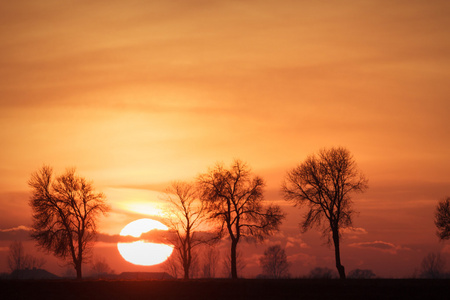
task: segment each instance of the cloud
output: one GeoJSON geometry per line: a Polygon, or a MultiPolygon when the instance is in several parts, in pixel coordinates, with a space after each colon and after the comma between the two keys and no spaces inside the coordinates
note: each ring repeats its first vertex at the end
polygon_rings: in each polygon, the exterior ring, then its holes
{"type": "MultiPolygon", "coordinates": [[[[267,247],[271,246],[278,245],[287,249],[289,248],[296,249],[303,248],[303,249],[307,248],[311,248],[304,241],[301,237],[301,235],[297,234],[293,236],[289,236],[282,232],[280,232],[277,234],[269,237],[264,243],[267,247]]],[[[294,251],[296,250],[291,250],[294,251]]]]}
{"type": "Polygon", "coordinates": [[[117,234],[112,235],[104,233],[97,233],[97,240],[98,242],[111,243],[115,243],[124,242],[122,243],[133,242],[139,240],[139,238],[137,238],[130,236],[121,236],[117,234]]]}
{"type": "MultiPolygon", "coordinates": [[[[145,240],[149,242],[160,243],[167,242],[167,239],[174,234],[164,230],[159,230],[155,229],[148,232],[144,233],[139,237],[127,236],[122,236],[117,234],[97,233],[97,241],[107,243],[115,243],[124,242],[122,243],[132,242],[140,240],[145,240]]],[[[21,225],[16,227],[4,229],[0,229],[0,241],[29,240],[30,238],[30,233],[32,229],[31,227],[21,225]]]]}
{"type": "Polygon", "coordinates": [[[123,236],[116,234],[111,235],[104,233],[97,233],[97,241],[107,243],[129,243],[141,240],[144,240],[148,242],[159,243],[166,243],[169,238],[174,234],[166,230],[162,230],[154,229],[142,234],[138,237],[128,236],[123,236]]]}
{"type": "Polygon", "coordinates": [[[342,234],[347,234],[360,235],[369,233],[363,228],[359,227],[346,227],[348,228],[343,228],[341,231],[342,234]]]}
{"type": "Polygon", "coordinates": [[[291,255],[288,255],[287,260],[291,263],[299,263],[304,266],[309,266],[309,267],[313,266],[317,264],[317,260],[316,256],[313,256],[305,253],[299,252],[291,255]]]}
{"type": "Polygon", "coordinates": [[[340,230],[340,233],[346,236],[346,238],[353,239],[357,239],[359,236],[368,234],[367,230],[363,229],[365,228],[357,227],[348,227],[340,230]]]}
{"type": "Polygon", "coordinates": [[[349,245],[350,247],[363,248],[367,248],[381,251],[391,253],[391,254],[395,254],[400,250],[411,250],[408,248],[399,246],[392,243],[381,241],[375,241],[373,242],[368,242],[354,243],[349,245]]]}
{"type": "Polygon", "coordinates": [[[29,231],[33,228],[27,226],[21,225],[19,225],[19,226],[11,228],[5,229],[0,229],[0,232],[10,232],[25,231],[29,231]]]}
{"type": "MultiPolygon", "coordinates": [[[[104,233],[97,233],[97,241],[107,243],[129,243],[142,240],[152,243],[172,244],[177,238],[175,231],[169,230],[164,230],[154,229],[147,232],[143,233],[138,237],[128,236],[123,236],[116,234],[112,235],[104,233]]],[[[195,233],[196,234],[195,238],[205,240],[211,239],[216,236],[213,233],[200,231],[195,233]]]]}
{"type": "MultiPolygon", "coordinates": [[[[116,243],[129,243],[141,240],[152,243],[158,243],[169,244],[176,239],[176,235],[175,231],[154,229],[147,232],[143,233],[138,237],[128,236],[122,236],[118,234],[97,233],[96,237],[98,242],[109,243],[115,244],[116,243]]],[[[0,241],[23,241],[30,240],[30,233],[32,229],[31,227],[22,225],[12,228],[0,229],[0,241]]],[[[205,240],[213,238],[215,236],[211,233],[207,232],[196,232],[197,237],[205,240]]]]}
{"type": "Polygon", "coordinates": [[[30,231],[33,229],[30,227],[22,225],[16,227],[4,229],[0,229],[0,241],[19,241],[19,240],[23,241],[31,239],[30,238],[30,231]]]}
{"type": "Polygon", "coordinates": [[[287,237],[286,246],[286,248],[293,247],[305,248],[309,248],[309,246],[299,237],[287,237]]]}
{"type": "MultiPolygon", "coordinates": [[[[122,236],[117,234],[97,233],[97,241],[107,243],[120,243],[118,242],[127,243],[132,242],[140,240],[144,240],[148,242],[159,243],[166,243],[172,236],[173,238],[174,233],[164,230],[155,229],[148,232],[144,233],[139,237],[127,236],[122,236]]],[[[0,241],[9,241],[30,240],[30,233],[32,229],[31,227],[22,225],[12,228],[0,229],[0,241]]]]}

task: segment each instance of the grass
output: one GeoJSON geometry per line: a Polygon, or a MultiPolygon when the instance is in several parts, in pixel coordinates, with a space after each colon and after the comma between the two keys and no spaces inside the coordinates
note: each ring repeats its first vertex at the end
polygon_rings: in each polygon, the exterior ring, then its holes
{"type": "Polygon", "coordinates": [[[25,281],[4,280],[0,281],[0,299],[63,299],[67,300],[76,299],[155,299],[175,299],[179,300],[188,299],[293,299],[427,299],[450,299],[450,280],[400,279],[337,280],[291,279],[282,280],[252,279],[231,280],[221,279],[202,279],[185,281],[177,280],[130,281],[122,280],[84,280],[80,281],[58,280],[45,281],[47,280],[25,281]]]}

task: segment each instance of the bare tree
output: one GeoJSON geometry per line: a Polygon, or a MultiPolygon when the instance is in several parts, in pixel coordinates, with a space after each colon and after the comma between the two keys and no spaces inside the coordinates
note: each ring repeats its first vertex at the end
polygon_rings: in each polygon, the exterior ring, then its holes
{"type": "Polygon", "coordinates": [[[28,269],[32,268],[41,267],[45,262],[44,260],[40,260],[30,255],[26,254],[23,245],[21,241],[15,241],[10,244],[8,256],[7,255],[8,266],[11,271],[28,269]]]}
{"type": "Polygon", "coordinates": [[[446,240],[450,239],[450,197],[447,197],[446,199],[439,202],[436,208],[435,217],[435,224],[437,228],[437,234],[440,240],[446,240]]]}
{"type": "Polygon", "coordinates": [[[217,266],[219,261],[219,251],[218,251],[213,247],[207,247],[209,248],[203,251],[202,272],[202,277],[205,278],[215,278],[217,270],[217,266]]]}
{"type": "Polygon", "coordinates": [[[260,265],[263,270],[263,275],[268,278],[273,278],[277,279],[282,278],[289,278],[289,269],[290,265],[287,260],[287,256],[284,249],[279,245],[269,246],[265,251],[264,254],[260,259],[260,265]]]}
{"type": "Polygon", "coordinates": [[[221,227],[220,232],[227,232],[231,240],[231,273],[233,280],[238,277],[237,270],[236,251],[238,243],[242,237],[253,238],[251,239],[262,240],[268,235],[277,230],[284,216],[279,206],[271,205],[263,207],[263,192],[264,182],[262,178],[257,176],[253,176],[248,166],[240,160],[236,160],[229,169],[224,168],[220,163],[206,173],[199,176],[198,180],[202,193],[202,199],[205,204],[205,209],[209,214],[209,218],[219,223],[221,227]]]}
{"type": "Polygon", "coordinates": [[[196,188],[193,184],[185,182],[173,182],[166,191],[166,200],[170,203],[167,214],[166,223],[171,231],[175,233],[175,238],[171,241],[174,245],[181,263],[184,273],[184,279],[190,279],[190,271],[194,258],[194,248],[202,244],[210,241],[210,237],[199,232],[206,219],[203,202],[199,200],[198,192],[196,188]]]}
{"type": "Polygon", "coordinates": [[[20,242],[14,241],[16,242],[11,243],[9,247],[9,253],[7,259],[9,268],[12,272],[16,270],[20,270],[28,268],[28,264],[25,252],[22,243],[20,242]]]}
{"type": "Polygon", "coordinates": [[[363,192],[367,187],[367,181],[363,174],[358,170],[355,162],[352,156],[348,150],[344,148],[322,149],[317,155],[311,155],[302,163],[287,173],[282,189],[285,199],[294,203],[294,205],[299,207],[308,206],[308,211],[301,225],[304,232],[313,226],[317,226],[322,228],[324,236],[328,238],[330,244],[330,233],[335,247],[335,259],[336,265],[340,278],[345,279],[345,270],[340,258],[340,230],[344,228],[352,225],[353,210],[350,194],[354,192],[363,192]]]}
{"type": "Polygon", "coordinates": [[[71,263],[76,271],[78,280],[82,278],[82,265],[95,239],[97,218],[100,214],[104,214],[110,209],[105,203],[105,196],[101,193],[95,193],[92,184],[85,179],[76,175],[74,169],[69,169],[62,175],[53,179],[53,169],[45,165],[38,171],[33,173],[28,183],[32,190],[30,205],[33,211],[33,227],[32,236],[42,248],[71,263]]]}
{"type": "Polygon", "coordinates": [[[9,247],[9,251],[7,259],[9,269],[13,272],[17,270],[31,269],[36,268],[40,268],[46,263],[45,259],[41,258],[37,258],[25,253],[23,245],[21,241],[16,241],[11,243],[9,247]]]}
{"type": "Polygon", "coordinates": [[[428,255],[423,258],[420,268],[419,275],[422,278],[432,278],[430,279],[438,278],[442,278],[444,275],[444,271],[445,263],[446,263],[443,257],[441,257],[440,253],[429,253],[428,255]]]}
{"type": "MultiPolygon", "coordinates": [[[[183,266],[183,260],[181,256],[180,251],[174,250],[171,256],[161,265],[165,272],[166,272],[170,275],[175,278],[181,278],[185,279],[185,272],[183,266]]],[[[200,274],[199,257],[196,249],[192,249],[192,256],[190,265],[189,270],[189,279],[196,278],[200,274]]]]}
{"type": "Polygon", "coordinates": [[[98,278],[100,278],[106,276],[110,274],[114,274],[114,272],[109,265],[104,257],[101,258],[97,257],[93,259],[91,266],[92,271],[92,275],[98,278]]]}
{"type": "Polygon", "coordinates": [[[175,278],[178,278],[180,271],[181,267],[180,262],[178,255],[179,255],[178,252],[173,252],[171,256],[162,264],[162,268],[170,275],[175,278]]]}
{"type": "Polygon", "coordinates": [[[45,265],[46,261],[45,259],[41,257],[42,258],[37,258],[37,257],[26,254],[28,255],[26,256],[29,263],[29,268],[32,269],[39,269],[43,267],[45,265]]]}

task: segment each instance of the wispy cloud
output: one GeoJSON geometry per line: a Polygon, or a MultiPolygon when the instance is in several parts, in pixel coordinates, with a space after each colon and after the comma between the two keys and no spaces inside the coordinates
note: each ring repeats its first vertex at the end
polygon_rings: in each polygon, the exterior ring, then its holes
{"type": "Polygon", "coordinates": [[[100,233],[97,234],[97,241],[107,243],[129,243],[134,242],[140,240],[144,240],[148,242],[159,243],[167,243],[167,240],[174,234],[168,231],[155,229],[148,232],[142,234],[138,237],[128,236],[123,236],[116,234],[110,235],[112,234],[100,233]]]}
{"type": "Polygon", "coordinates": [[[303,239],[297,236],[295,237],[287,237],[286,246],[286,248],[291,248],[289,247],[295,248],[293,247],[306,248],[310,248],[304,241],[303,239]]]}
{"type": "Polygon", "coordinates": [[[300,252],[289,255],[287,257],[289,262],[294,263],[300,263],[305,266],[310,266],[308,267],[314,266],[317,264],[317,260],[316,256],[315,256],[300,252]]]}
{"type": "Polygon", "coordinates": [[[362,235],[367,235],[368,233],[366,229],[359,227],[348,227],[340,230],[341,234],[343,234],[347,237],[346,238],[352,239],[356,239],[362,235]]]}
{"type": "Polygon", "coordinates": [[[33,228],[27,226],[21,225],[19,225],[19,226],[11,228],[5,229],[0,229],[0,232],[10,232],[25,231],[29,231],[33,228]]]}
{"type": "Polygon", "coordinates": [[[12,241],[23,240],[27,240],[31,239],[29,234],[31,230],[31,228],[27,226],[21,225],[19,226],[11,228],[1,229],[0,230],[0,240],[3,241],[12,241]]]}
{"type": "Polygon", "coordinates": [[[278,245],[287,249],[289,248],[293,249],[297,249],[304,248],[302,249],[310,248],[310,246],[303,240],[299,234],[292,236],[288,236],[283,233],[284,232],[279,232],[278,234],[271,236],[264,242],[267,247],[271,246],[278,245]]]}
{"type": "Polygon", "coordinates": [[[353,234],[358,235],[367,234],[368,232],[364,228],[358,227],[348,227],[341,230],[341,233],[346,234],[353,234]]]}
{"type": "MultiPolygon", "coordinates": [[[[170,231],[162,230],[155,229],[148,232],[144,233],[139,237],[127,236],[122,236],[117,234],[97,233],[97,241],[107,243],[128,243],[140,240],[144,240],[148,242],[159,243],[167,243],[174,235],[174,233],[170,231]]],[[[32,229],[31,227],[22,225],[12,228],[0,229],[0,241],[20,241],[30,240],[30,233],[32,229]]]]}
{"type": "Polygon", "coordinates": [[[372,249],[390,253],[392,254],[396,254],[400,250],[410,250],[409,248],[400,246],[389,242],[379,241],[375,241],[371,242],[367,242],[353,243],[348,246],[352,247],[361,248],[372,249]]]}
{"type": "MultiPolygon", "coordinates": [[[[142,234],[138,237],[128,236],[123,236],[116,234],[110,235],[112,234],[100,233],[97,234],[97,241],[107,243],[129,243],[137,241],[145,241],[151,243],[157,243],[170,244],[177,238],[175,232],[170,230],[162,230],[154,229],[142,234]]],[[[197,238],[201,238],[206,240],[214,236],[213,233],[200,231],[195,233],[197,238]]]]}

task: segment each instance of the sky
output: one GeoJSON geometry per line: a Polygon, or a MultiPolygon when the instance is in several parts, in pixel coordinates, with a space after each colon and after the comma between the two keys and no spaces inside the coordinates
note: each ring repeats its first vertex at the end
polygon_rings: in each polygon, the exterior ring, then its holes
{"type": "MultiPolygon", "coordinates": [[[[448,123],[450,87],[450,3],[446,1],[307,1],[58,1],[3,1],[0,5],[0,157],[0,272],[7,272],[6,256],[12,240],[22,240],[28,253],[47,258],[47,269],[59,274],[64,273],[64,265],[41,251],[25,235],[32,222],[27,182],[31,174],[45,164],[52,166],[58,175],[69,167],[76,167],[79,174],[93,181],[95,189],[106,194],[112,211],[99,221],[99,231],[105,235],[117,235],[126,224],[142,217],[162,217],[165,204],[160,194],[173,180],[192,180],[219,161],[229,165],[236,158],[246,161],[255,173],[266,180],[265,200],[280,204],[287,216],[279,233],[262,244],[242,246],[246,266],[245,275],[251,277],[259,273],[258,258],[269,244],[278,244],[286,248],[293,276],[302,276],[316,266],[334,268],[334,254],[315,229],[302,234],[298,226],[304,213],[283,200],[280,187],[286,172],[320,149],[339,146],[349,149],[358,165],[369,181],[369,190],[353,197],[355,211],[354,228],[345,234],[342,243],[342,262],[346,269],[370,269],[382,277],[406,277],[415,275],[423,257],[430,252],[440,251],[450,259],[450,244],[438,240],[433,220],[436,203],[450,195],[450,127],[448,123]]],[[[94,249],[95,255],[103,256],[115,272],[161,270],[160,266],[138,267],[125,262],[118,253],[115,243],[99,240],[94,249]]]]}

